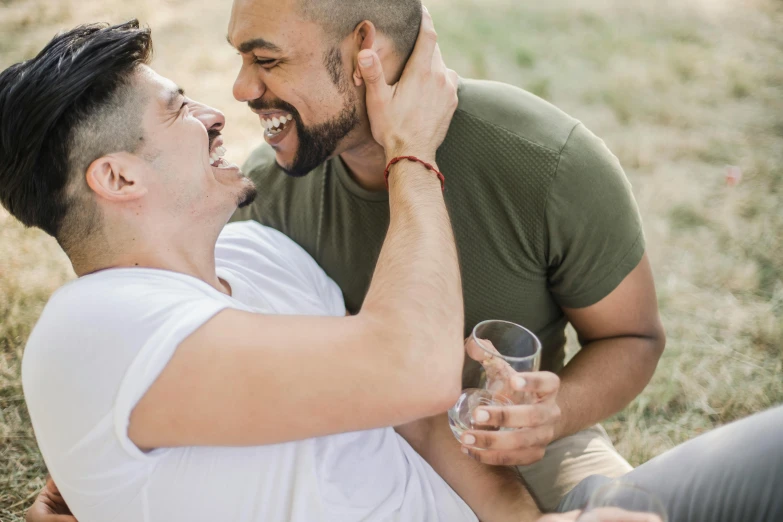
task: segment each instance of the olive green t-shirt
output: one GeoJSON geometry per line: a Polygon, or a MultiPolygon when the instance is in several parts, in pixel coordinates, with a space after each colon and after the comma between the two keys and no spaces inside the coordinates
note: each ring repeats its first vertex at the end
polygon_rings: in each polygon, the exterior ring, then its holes
{"type": "MultiPolygon", "coordinates": [[[[561,307],[580,308],[592,305],[611,293],[640,261],[644,252],[644,240],[639,213],[628,180],[614,155],[584,125],[538,97],[510,85],[484,81],[462,80],[459,89],[459,105],[447,136],[436,157],[446,180],[445,198],[454,229],[461,265],[465,304],[466,336],[476,323],[492,318],[515,322],[535,331],[543,343],[542,370],[559,371],[563,366],[566,319],[561,307]]],[[[388,192],[368,192],[356,184],[339,157],[331,159],[303,178],[290,178],[276,165],[272,149],[264,144],[250,156],[243,170],[256,182],[260,193],[254,204],[236,214],[235,220],[253,219],[283,232],[307,250],[343,290],[348,310],[354,313],[361,307],[389,224],[388,192]]]]}

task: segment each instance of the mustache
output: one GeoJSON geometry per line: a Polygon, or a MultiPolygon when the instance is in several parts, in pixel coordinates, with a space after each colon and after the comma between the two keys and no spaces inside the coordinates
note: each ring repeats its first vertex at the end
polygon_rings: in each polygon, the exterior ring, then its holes
{"type": "Polygon", "coordinates": [[[273,100],[269,101],[267,100],[257,99],[248,102],[248,106],[252,109],[259,111],[268,110],[279,110],[291,113],[294,117],[298,117],[299,114],[295,107],[288,103],[282,100],[273,100]]]}
{"type": "Polygon", "coordinates": [[[209,145],[208,146],[210,151],[212,148],[212,146],[216,138],[220,136],[222,134],[218,131],[214,130],[208,130],[209,145]]]}

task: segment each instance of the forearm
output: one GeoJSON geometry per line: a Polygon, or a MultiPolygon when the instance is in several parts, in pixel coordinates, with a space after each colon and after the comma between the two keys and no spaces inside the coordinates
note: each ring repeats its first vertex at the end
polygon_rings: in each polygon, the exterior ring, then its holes
{"type": "Polygon", "coordinates": [[[392,166],[389,178],[390,208],[390,225],[361,314],[372,314],[387,328],[391,335],[403,336],[406,344],[415,347],[412,351],[421,364],[436,362],[429,370],[442,372],[454,381],[454,390],[459,391],[459,376],[462,360],[463,309],[461,283],[455,243],[439,180],[435,174],[417,162],[403,161],[392,166]]]}
{"type": "Polygon", "coordinates": [[[562,416],[554,434],[557,439],[573,434],[607,418],[621,410],[642,392],[652,377],[663,349],[663,338],[658,336],[649,337],[621,337],[596,341],[586,344],[578,354],[571,360],[560,374],[561,384],[557,400],[562,416]]]}
{"type": "Polygon", "coordinates": [[[537,520],[540,513],[532,497],[514,469],[504,467],[483,465],[462,453],[460,445],[451,432],[446,414],[419,420],[396,429],[470,507],[482,522],[524,522],[537,520]]]}

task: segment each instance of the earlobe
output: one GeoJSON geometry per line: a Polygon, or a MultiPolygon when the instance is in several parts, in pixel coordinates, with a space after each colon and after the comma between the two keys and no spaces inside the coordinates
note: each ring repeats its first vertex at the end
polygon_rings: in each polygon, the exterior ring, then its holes
{"type": "Polygon", "coordinates": [[[119,158],[112,156],[105,156],[96,160],[89,165],[85,174],[87,184],[96,195],[101,198],[114,201],[129,201],[141,197],[146,191],[133,176],[130,169],[119,158]]]}

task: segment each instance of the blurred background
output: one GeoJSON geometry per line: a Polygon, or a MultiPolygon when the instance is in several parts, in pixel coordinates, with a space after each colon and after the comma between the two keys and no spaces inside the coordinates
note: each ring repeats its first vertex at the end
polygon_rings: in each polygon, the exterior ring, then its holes
{"type": "MultiPolygon", "coordinates": [[[[604,139],[624,165],[642,212],[669,344],[651,386],[625,410],[604,424],[622,454],[636,465],[703,431],[783,402],[783,2],[776,0],[551,0],[545,2],[490,0],[426,0],[435,20],[446,62],[463,76],[507,82],[527,89],[567,111],[604,139]]],[[[226,142],[230,159],[240,164],[262,140],[258,119],[230,93],[240,60],[225,40],[231,0],[101,0],[0,0],[0,69],[33,56],[59,31],[84,22],[119,22],[135,17],[152,28],[156,56],[152,67],[186,88],[190,97],[220,108],[227,114],[226,142]]],[[[53,240],[37,230],[26,230],[0,208],[0,521],[20,521],[46,476],[25,409],[19,375],[23,349],[29,333],[51,292],[73,277],[69,263],[53,240]]]]}

